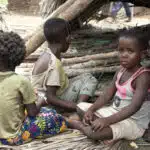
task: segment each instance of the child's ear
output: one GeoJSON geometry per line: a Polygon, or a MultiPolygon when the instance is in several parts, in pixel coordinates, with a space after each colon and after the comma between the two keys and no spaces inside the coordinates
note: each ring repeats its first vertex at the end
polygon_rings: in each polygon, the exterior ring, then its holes
{"type": "Polygon", "coordinates": [[[66,38],[66,42],[69,43],[71,42],[71,35],[68,35],[66,38]]]}
{"type": "Polygon", "coordinates": [[[149,57],[150,59],[150,49],[148,49],[147,52],[147,57],[149,57]]]}
{"type": "Polygon", "coordinates": [[[141,58],[144,59],[147,55],[147,50],[143,50],[141,53],[141,58]]]}

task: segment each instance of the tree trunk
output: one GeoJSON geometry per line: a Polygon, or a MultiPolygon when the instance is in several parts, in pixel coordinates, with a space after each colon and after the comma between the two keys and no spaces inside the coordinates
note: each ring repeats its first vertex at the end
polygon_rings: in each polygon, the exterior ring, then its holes
{"type": "MultiPolygon", "coordinates": [[[[68,0],[62,5],[48,17],[48,19],[53,17],[57,17],[62,18],[68,21],[72,21],[74,19],[87,10],[89,10],[90,3],[91,4],[96,4],[96,6],[101,7],[107,1],[101,0],[68,0]]],[[[27,56],[36,50],[45,40],[43,32],[43,25],[41,25],[34,33],[32,37],[26,42],[26,46],[27,56]]],[[[140,1],[142,0],[124,0],[124,1],[129,2],[133,2],[135,5],[139,5],[143,6],[150,7],[150,2],[146,0],[140,1]]],[[[117,0],[113,0],[115,1],[117,0]]],[[[97,7],[96,8],[97,10],[97,7]]]]}
{"type": "Polygon", "coordinates": [[[41,0],[40,5],[40,13],[42,17],[42,18],[46,18],[52,13],[60,6],[67,0],[41,0]]]}
{"type": "Polygon", "coordinates": [[[75,69],[65,70],[69,78],[70,77],[74,77],[84,73],[106,73],[115,72],[121,67],[119,66],[112,66],[110,67],[99,67],[84,69],[75,69]]]}
{"type": "Polygon", "coordinates": [[[99,66],[106,66],[118,63],[119,65],[119,60],[116,58],[112,59],[108,59],[102,60],[91,60],[87,62],[76,64],[69,66],[64,67],[66,70],[69,69],[67,70],[72,69],[78,69],[91,68],[99,66]]]}
{"type": "MultiPolygon", "coordinates": [[[[64,19],[68,21],[70,21],[76,18],[77,16],[78,15],[86,9],[93,0],[75,0],[77,1],[73,0],[68,0],[55,11],[47,18],[58,17],[59,17],[64,19]]],[[[26,42],[26,52],[27,52],[26,54],[27,56],[36,50],[45,40],[43,32],[43,25],[41,25],[35,32],[31,38],[26,42]]]]}

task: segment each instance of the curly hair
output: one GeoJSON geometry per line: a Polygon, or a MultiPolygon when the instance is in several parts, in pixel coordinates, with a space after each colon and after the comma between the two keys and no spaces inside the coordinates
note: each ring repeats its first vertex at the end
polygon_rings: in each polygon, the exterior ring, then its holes
{"type": "Polygon", "coordinates": [[[1,29],[0,32],[0,59],[6,69],[8,69],[12,71],[14,71],[16,66],[20,65],[20,63],[24,60],[26,52],[25,49],[26,49],[25,44],[22,38],[17,34],[13,32],[3,32],[1,29]]]}

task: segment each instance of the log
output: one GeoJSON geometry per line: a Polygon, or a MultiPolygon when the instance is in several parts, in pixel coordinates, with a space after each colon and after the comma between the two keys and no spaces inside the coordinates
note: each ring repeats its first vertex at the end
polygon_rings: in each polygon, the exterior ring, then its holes
{"type": "Polygon", "coordinates": [[[97,52],[76,52],[72,53],[63,53],[61,54],[61,58],[67,58],[80,57],[84,56],[88,54],[89,55],[93,55],[99,53],[97,52]]]}
{"type": "MultiPolygon", "coordinates": [[[[61,53],[61,58],[67,59],[68,58],[78,57],[82,57],[86,55],[94,55],[106,52],[106,53],[114,51],[114,48],[116,47],[109,45],[108,46],[100,47],[97,46],[90,48],[87,47],[83,48],[77,47],[77,49],[78,49],[82,52],[75,52],[61,53]],[[88,48],[88,50],[88,51],[83,50],[86,49],[88,48]]],[[[42,53],[43,52],[36,52],[38,53],[33,53],[27,57],[25,58],[24,62],[33,62],[37,60],[42,53]]],[[[73,47],[69,49],[74,49],[74,47],[73,47]]]]}
{"type": "Polygon", "coordinates": [[[46,18],[53,12],[61,5],[67,0],[41,0],[40,5],[40,13],[43,18],[46,18]]]}
{"type": "MultiPolygon", "coordinates": [[[[74,52],[76,53],[63,53],[61,54],[61,58],[65,58],[63,59],[67,58],[80,57],[87,55],[85,54],[92,55],[96,54],[99,52],[94,52],[90,53],[84,52],[78,53],[74,52]]],[[[24,62],[33,62],[37,61],[37,60],[41,54],[42,53],[34,53],[25,58],[24,62]]]]}
{"type": "Polygon", "coordinates": [[[73,33],[75,37],[80,38],[78,37],[84,38],[82,37],[90,38],[88,37],[92,38],[95,37],[93,38],[97,38],[108,39],[106,40],[111,39],[117,39],[118,35],[118,32],[115,30],[110,29],[110,32],[108,28],[107,31],[99,29],[91,28],[90,29],[86,29],[78,30],[74,32],[73,33]]]}
{"type": "Polygon", "coordinates": [[[109,53],[104,53],[92,55],[88,55],[83,57],[72,58],[68,59],[70,58],[66,59],[62,59],[62,63],[65,65],[69,65],[73,64],[86,62],[92,60],[104,59],[115,58],[119,55],[118,54],[117,52],[111,52],[109,53]]]}
{"type": "Polygon", "coordinates": [[[89,4],[93,2],[93,0],[81,0],[83,1],[79,0],[77,0],[71,5],[69,5],[71,6],[62,13],[60,13],[58,17],[62,18],[66,20],[70,21],[80,14],[81,12],[82,14],[83,10],[85,10],[89,5],[89,4]]]}
{"type": "Polygon", "coordinates": [[[57,10],[53,12],[50,16],[47,17],[45,21],[49,19],[55,17],[59,17],[57,16],[65,10],[69,8],[67,7],[70,7],[72,4],[73,6],[74,0],[68,0],[58,8],[57,9],[57,10]]]}
{"type": "MultiPolygon", "coordinates": [[[[97,0],[68,0],[55,11],[47,18],[58,17],[68,20],[66,21],[71,21],[82,14],[82,12],[85,12],[92,2],[97,2],[96,4],[100,7],[101,6],[105,3],[107,2],[103,0],[99,0],[99,2],[98,4],[97,0]]],[[[43,33],[42,26],[42,24],[33,34],[33,35],[27,43],[26,41],[26,46],[27,56],[38,48],[45,40],[43,33]]],[[[146,0],[143,2],[140,0],[132,1],[134,0],[129,0],[128,1],[137,4],[135,5],[141,4],[139,5],[143,5],[147,7],[150,7],[150,2],[146,2],[146,0]]]]}
{"type": "MultiPolygon", "coordinates": [[[[117,71],[117,70],[121,67],[117,65],[113,66],[114,65],[110,66],[106,66],[106,67],[99,66],[92,68],[75,69],[68,69],[64,68],[66,73],[67,74],[69,78],[77,76],[84,73],[91,73],[95,74],[96,72],[96,74],[101,73],[113,73],[117,71]]],[[[15,71],[16,73],[26,76],[31,76],[32,70],[34,68],[21,68],[17,67],[15,71]]]]}
{"type": "Polygon", "coordinates": [[[98,67],[94,68],[82,69],[75,69],[77,70],[74,69],[66,70],[66,72],[69,78],[70,77],[74,77],[84,73],[106,73],[115,72],[121,67],[119,66],[113,66],[111,67],[98,67]]]}
{"type": "MultiPolygon", "coordinates": [[[[64,19],[68,21],[70,21],[76,18],[80,13],[84,11],[93,0],[75,0],[77,1],[71,0],[69,0],[62,5],[55,11],[48,18],[57,17],[63,18],[64,19]]],[[[43,32],[43,25],[41,25],[41,26],[37,28],[37,29],[34,33],[32,37],[26,42],[26,54],[27,56],[36,50],[45,40],[45,38],[43,32]]]]}
{"type": "Polygon", "coordinates": [[[83,63],[76,64],[69,66],[63,67],[66,69],[64,70],[75,69],[79,69],[90,68],[100,66],[106,66],[111,65],[115,63],[115,64],[118,63],[119,65],[119,59],[115,58],[116,59],[112,59],[98,60],[91,60],[87,62],[83,63]]]}
{"type": "MultiPolygon", "coordinates": [[[[94,0],[85,11],[80,14],[80,17],[83,22],[88,21],[92,18],[90,17],[94,17],[92,16],[99,11],[99,10],[103,8],[100,8],[104,5],[102,4],[108,3],[108,1],[98,0],[94,0]]],[[[104,19],[107,17],[103,17],[100,19],[104,19]]]]}

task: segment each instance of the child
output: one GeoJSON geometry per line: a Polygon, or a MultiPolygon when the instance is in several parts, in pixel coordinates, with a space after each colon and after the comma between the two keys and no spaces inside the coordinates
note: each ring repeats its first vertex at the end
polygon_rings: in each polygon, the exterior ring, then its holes
{"type": "Polygon", "coordinates": [[[86,135],[90,138],[96,140],[111,140],[126,139],[133,140],[139,138],[143,136],[144,132],[148,127],[150,120],[150,100],[148,100],[148,89],[150,89],[150,69],[143,68],[140,64],[141,60],[145,54],[145,53],[149,47],[148,38],[145,33],[147,30],[142,32],[138,31],[139,29],[138,27],[137,30],[133,29],[128,30],[119,36],[118,50],[120,61],[122,68],[116,73],[110,86],[104,93],[104,95],[100,96],[96,102],[93,105],[88,103],[82,103],[78,104],[79,110],[85,112],[83,118],[83,122],[77,121],[71,121],[70,127],[79,129],[86,135]],[[113,103],[111,106],[103,107],[107,103],[112,100],[113,98],[113,103]]]}
{"type": "Polygon", "coordinates": [[[23,60],[25,56],[25,45],[23,41],[20,36],[15,33],[11,32],[6,32],[0,31],[0,144],[11,145],[18,145],[32,140],[33,139],[47,136],[54,135],[65,130],[66,128],[66,123],[64,119],[61,115],[57,114],[55,110],[44,108],[40,108],[42,104],[38,103],[38,108],[35,103],[36,97],[35,99],[35,94],[30,82],[22,76],[18,75],[14,72],[16,66],[18,66],[23,60]],[[25,117],[25,108],[27,112],[27,117],[25,117]]]}
{"type": "Polygon", "coordinates": [[[61,52],[66,52],[68,49],[70,42],[70,32],[71,32],[69,23],[62,19],[57,18],[53,18],[46,21],[44,25],[44,34],[46,39],[48,43],[49,49],[43,53],[35,64],[32,74],[32,79],[31,77],[32,84],[36,90],[40,93],[41,97],[44,97],[47,102],[49,106],[51,105],[60,110],[61,109],[65,110],[65,112],[75,112],[76,110],[76,104],[79,102],[86,101],[91,97],[92,97],[97,85],[97,80],[90,74],[84,74],[73,79],[69,81],[69,80],[63,68],[61,61],[61,52]]]}
{"type": "Polygon", "coordinates": [[[133,18],[133,5],[130,9],[130,4],[126,2],[114,2],[112,6],[111,15],[114,20],[115,20],[118,12],[123,6],[125,11],[125,12],[128,19],[127,22],[131,22],[133,18]]]}

